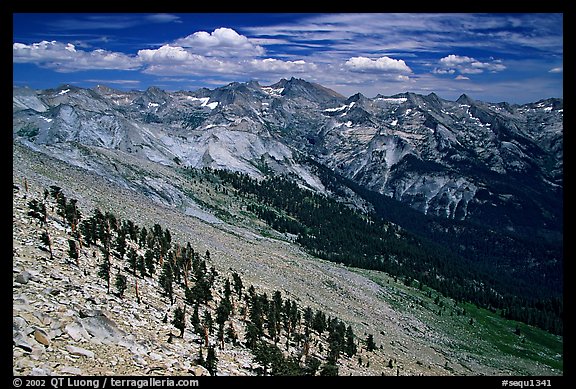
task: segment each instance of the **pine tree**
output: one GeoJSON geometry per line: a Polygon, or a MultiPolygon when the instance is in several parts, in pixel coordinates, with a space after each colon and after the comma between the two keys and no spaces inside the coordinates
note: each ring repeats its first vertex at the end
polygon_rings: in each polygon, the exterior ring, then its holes
{"type": "Polygon", "coordinates": [[[178,306],[175,310],[173,319],[171,323],[178,329],[180,330],[180,333],[179,338],[183,338],[185,327],[185,313],[183,309],[178,306]]]}
{"type": "Polygon", "coordinates": [[[83,238],[87,245],[91,245],[96,244],[97,234],[96,220],[93,216],[89,218],[82,221],[80,225],[80,231],[83,238]]]}
{"type": "Polygon", "coordinates": [[[216,323],[220,325],[224,325],[225,321],[228,320],[229,316],[231,312],[231,305],[228,299],[221,299],[220,303],[217,308],[216,311],[216,323]]]}
{"type": "Polygon", "coordinates": [[[304,313],[304,323],[305,327],[307,330],[311,327],[314,315],[313,312],[312,308],[308,306],[308,307],[305,308],[304,313]]]}
{"type": "Polygon", "coordinates": [[[203,336],[203,330],[199,316],[199,308],[198,304],[195,304],[193,310],[190,321],[195,333],[199,336],[203,336]]]}
{"type": "Polygon", "coordinates": [[[220,343],[220,348],[223,349],[224,349],[224,323],[218,325],[217,338],[220,343]]]}
{"type": "Polygon", "coordinates": [[[204,366],[205,368],[206,362],[203,356],[202,347],[199,348],[199,353],[197,359],[196,358],[196,363],[201,366],[204,366]]]}
{"type": "Polygon", "coordinates": [[[198,279],[192,289],[192,293],[199,302],[206,304],[213,299],[210,285],[208,281],[204,275],[203,277],[198,279]]]}
{"type": "Polygon", "coordinates": [[[27,203],[30,209],[30,210],[27,214],[32,217],[38,220],[41,227],[47,223],[47,212],[44,203],[40,202],[35,199],[34,199],[27,203]]]}
{"type": "Polygon", "coordinates": [[[304,369],[304,374],[310,376],[314,376],[318,370],[321,364],[320,360],[313,356],[306,357],[304,369]]]}
{"type": "Polygon", "coordinates": [[[326,320],[324,312],[320,310],[317,310],[314,316],[314,318],[312,323],[312,327],[320,336],[326,329],[326,320]]]}
{"type": "Polygon", "coordinates": [[[115,281],[115,285],[118,291],[118,295],[121,299],[123,297],[124,293],[127,288],[127,278],[123,275],[119,273],[117,273],[115,281]]]}
{"type": "Polygon", "coordinates": [[[206,367],[209,372],[213,376],[216,374],[217,370],[217,366],[218,358],[217,358],[215,350],[213,346],[209,346],[207,353],[206,362],[206,367]]]}
{"type": "Polygon", "coordinates": [[[241,278],[235,271],[232,275],[233,278],[234,288],[235,293],[237,294],[239,299],[242,297],[242,293],[243,285],[241,278]]]}
{"type": "Polygon", "coordinates": [[[275,304],[271,304],[270,307],[268,315],[268,324],[267,322],[268,333],[270,337],[274,341],[275,345],[277,341],[277,319],[276,308],[275,304]]]}
{"type": "Polygon", "coordinates": [[[121,229],[118,234],[114,244],[114,247],[120,259],[123,259],[126,252],[127,245],[126,240],[126,233],[124,229],[121,229]]]}
{"type": "Polygon", "coordinates": [[[69,257],[75,261],[77,265],[79,265],[78,260],[79,262],[79,251],[75,240],[71,239],[68,239],[69,249],[68,248],[68,253],[69,257]]]}
{"type": "Polygon", "coordinates": [[[73,235],[77,232],[78,223],[81,218],[81,213],[77,206],[77,199],[70,199],[65,205],[65,217],[67,221],[71,228],[73,235]]]}
{"type": "Polygon", "coordinates": [[[209,311],[210,310],[205,310],[204,313],[202,322],[204,327],[207,331],[207,332],[211,334],[213,331],[213,325],[214,323],[211,315],[209,311]]]}
{"type": "Polygon", "coordinates": [[[147,245],[147,239],[148,233],[146,228],[144,227],[141,228],[139,237],[138,241],[139,247],[142,249],[146,247],[147,245]]]}
{"type": "Polygon", "coordinates": [[[250,349],[254,350],[257,345],[260,338],[260,334],[257,327],[256,326],[253,322],[248,322],[246,326],[246,337],[245,335],[246,342],[246,346],[250,349]]]}
{"type": "Polygon", "coordinates": [[[127,256],[129,265],[131,269],[134,276],[136,276],[136,272],[138,267],[138,255],[134,248],[130,247],[128,251],[128,255],[127,256]]]}
{"type": "Polygon", "coordinates": [[[374,339],[372,334],[370,334],[367,336],[366,343],[367,351],[369,351],[370,352],[375,350],[376,348],[376,344],[374,343],[374,339]]]}
{"type": "Polygon", "coordinates": [[[159,283],[162,288],[164,295],[169,298],[170,304],[174,304],[173,297],[173,279],[172,266],[168,261],[163,264],[162,272],[159,278],[159,283]]]}
{"type": "Polygon", "coordinates": [[[131,240],[135,242],[138,240],[139,226],[135,225],[133,221],[129,220],[125,220],[124,222],[125,228],[131,240]]]}
{"type": "Polygon", "coordinates": [[[345,353],[350,357],[356,354],[357,350],[357,348],[354,339],[354,335],[352,327],[350,325],[347,327],[346,334],[345,353]]]}
{"type": "Polygon", "coordinates": [[[147,249],[145,252],[144,259],[148,273],[151,276],[155,273],[156,269],[155,270],[154,257],[154,253],[151,249],[147,249]]]}
{"type": "Polygon", "coordinates": [[[107,293],[110,293],[110,273],[111,269],[110,256],[109,252],[106,246],[102,246],[101,251],[103,255],[103,259],[99,266],[98,272],[98,276],[106,281],[107,285],[107,293]]]}
{"type": "Polygon", "coordinates": [[[226,278],[224,286],[224,291],[223,289],[224,297],[225,299],[230,300],[231,294],[231,286],[230,282],[228,278],[226,278]]]}
{"type": "Polygon", "coordinates": [[[235,345],[237,344],[238,335],[237,334],[233,324],[232,321],[230,321],[226,330],[226,335],[231,342],[235,345]]]}
{"type": "Polygon", "coordinates": [[[139,272],[141,277],[144,277],[148,275],[147,272],[147,268],[146,266],[144,257],[142,255],[138,255],[137,258],[137,268],[139,272]]]}

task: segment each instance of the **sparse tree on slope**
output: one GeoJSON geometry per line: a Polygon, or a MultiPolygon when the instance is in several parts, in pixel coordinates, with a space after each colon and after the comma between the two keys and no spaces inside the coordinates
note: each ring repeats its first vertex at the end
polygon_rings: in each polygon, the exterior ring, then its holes
{"type": "Polygon", "coordinates": [[[172,266],[167,260],[163,265],[162,272],[159,278],[159,283],[163,290],[165,296],[169,297],[170,304],[174,304],[173,297],[173,279],[172,266]]]}
{"type": "Polygon", "coordinates": [[[53,258],[52,243],[49,235],[48,232],[44,231],[41,234],[40,239],[42,243],[46,246],[50,255],[50,260],[54,259],[53,258]]]}
{"type": "Polygon", "coordinates": [[[346,354],[350,357],[356,354],[357,350],[357,348],[354,339],[354,335],[352,327],[349,324],[346,331],[345,350],[344,350],[346,354]]]}
{"type": "Polygon", "coordinates": [[[212,376],[216,375],[217,369],[217,365],[218,359],[216,355],[216,352],[213,346],[209,346],[207,353],[206,362],[206,366],[205,366],[212,376]]]}
{"type": "Polygon", "coordinates": [[[172,321],[172,323],[176,328],[180,330],[180,338],[183,338],[185,327],[185,310],[184,310],[179,306],[175,309],[174,313],[174,317],[172,321]]]}
{"type": "Polygon", "coordinates": [[[203,330],[199,316],[199,308],[198,304],[194,304],[193,312],[190,319],[192,327],[195,333],[199,336],[203,336],[203,330]]]}
{"type": "Polygon", "coordinates": [[[117,273],[115,281],[115,285],[118,291],[118,295],[121,299],[122,298],[127,287],[127,280],[126,276],[122,275],[123,274],[117,273]]]}
{"type": "Polygon", "coordinates": [[[369,334],[367,337],[366,343],[367,351],[369,351],[370,352],[375,350],[376,349],[376,345],[372,334],[369,334]]]}
{"type": "Polygon", "coordinates": [[[79,250],[75,240],[71,239],[68,239],[69,249],[68,248],[68,253],[69,257],[75,261],[78,266],[79,264],[79,250]]]}

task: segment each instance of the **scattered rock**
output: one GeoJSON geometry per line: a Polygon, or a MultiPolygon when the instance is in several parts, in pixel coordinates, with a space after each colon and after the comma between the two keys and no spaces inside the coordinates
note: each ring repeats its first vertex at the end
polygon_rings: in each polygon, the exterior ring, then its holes
{"type": "Polygon", "coordinates": [[[80,324],[76,322],[73,322],[67,325],[66,324],[65,330],[68,335],[75,341],[77,342],[81,340],[82,339],[89,339],[90,337],[88,333],[81,324],[80,324]]]}
{"type": "Polygon", "coordinates": [[[42,290],[43,294],[47,295],[48,294],[54,296],[55,296],[61,293],[62,292],[58,289],[52,287],[48,287],[42,290]]]}
{"type": "Polygon", "coordinates": [[[81,369],[77,367],[68,366],[64,366],[60,368],[60,372],[64,374],[77,375],[84,375],[84,373],[81,369]]]}
{"type": "Polygon", "coordinates": [[[36,311],[35,313],[34,311],[34,316],[38,318],[44,325],[50,325],[52,321],[52,318],[48,315],[40,311],[36,311]]]}
{"type": "Polygon", "coordinates": [[[51,324],[50,325],[50,329],[54,330],[58,329],[62,329],[63,325],[63,323],[61,321],[57,320],[52,320],[51,324]]]}
{"type": "Polygon", "coordinates": [[[13,337],[13,343],[15,346],[20,348],[28,352],[32,352],[32,346],[31,346],[20,332],[16,332],[14,336],[13,337]]]}
{"type": "Polygon", "coordinates": [[[13,319],[13,330],[17,331],[21,331],[21,332],[28,327],[28,325],[27,321],[23,318],[18,316],[14,316],[13,319]]]}
{"type": "Polygon", "coordinates": [[[147,366],[148,364],[145,360],[141,355],[134,355],[132,358],[135,364],[141,367],[147,366]]]}
{"type": "Polygon", "coordinates": [[[67,347],[66,345],[66,349],[70,354],[74,355],[83,356],[90,358],[94,358],[95,354],[91,351],[86,349],[74,346],[68,345],[67,347]]]}
{"type": "Polygon", "coordinates": [[[191,368],[190,371],[194,376],[209,376],[211,375],[209,371],[204,367],[200,365],[196,365],[191,368]]]}
{"type": "Polygon", "coordinates": [[[47,376],[51,375],[51,372],[49,370],[42,368],[37,367],[33,367],[31,372],[30,375],[33,376],[47,376]]]}
{"type": "Polygon", "coordinates": [[[69,278],[65,276],[61,273],[55,270],[54,270],[50,273],[50,277],[53,279],[58,280],[64,280],[68,281],[69,279],[69,278]]]}
{"type": "Polygon", "coordinates": [[[23,358],[16,361],[15,360],[14,367],[20,371],[33,368],[35,365],[31,360],[26,358],[23,358]]]}
{"type": "Polygon", "coordinates": [[[23,294],[21,294],[17,296],[13,296],[13,304],[16,305],[28,306],[30,303],[28,297],[23,294]]]}
{"type": "Polygon", "coordinates": [[[15,281],[18,283],[23,284],[27,284],[31,278],[31,274],[27,271],[23,271],[17,275],[15,281]]]}
{"type": "Polygon", "coordinates": [[[42,357],[46,350],[46,347],[41,346],[38,344],[33,344],[32,347],[32,351],[30,355],[30,358],[36,360],[41,360],[42,357]]]}
{"type": "Polygon", "coordinates": [[[164,369],[164,367],[160,366],[156,366],[149,368],[146,373],[148,375],[153,374],[151,373],[157,374],[154,372],[163,371],[164,369]]]}
{"type": "Polygon", "coordinates": [[[59,337],[63,334],[62,330],[59,328],[57,328],[57,329],[49,331],[48,334],[50,339],[53,339],[59,337]]]}
{"type": "Polygon", "coordinates": [[[50,340],[48,335],[42,329],[36,328],[34,332],[34,337],[37,342],[44,345],[45,346],[49,346],[50,344],[50,340]]]}
{"type": "Polygon", "coordinates": [[[22,349],[18,348],[14,349],[13,350],[13,360],[17,360],[16,359],[21,357],[25,355],[24,351],[22,349]]]}
{"type": "Polygon", "coordinates": [[[99,341],[105,344],[118,344],[126,334],[117,327],[116,323],[103,314],[97,316],[88,316],[80,319],[80,322],[84,328],[93,338],[93,340],[99,341]]]}
{"type": "Polygon", "coordinates": [[[96,310],[90,309],[84,310],[80,310],[79,313],[80,318],[95,317],[106,316],[102,310],[96,310]]]}

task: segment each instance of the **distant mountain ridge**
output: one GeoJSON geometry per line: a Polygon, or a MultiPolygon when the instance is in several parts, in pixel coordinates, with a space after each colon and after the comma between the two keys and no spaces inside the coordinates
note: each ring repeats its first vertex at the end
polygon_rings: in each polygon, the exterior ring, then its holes
{"type": "Polygon", "coordinates": [[[408,92],[389,96],[366,97],[359,93],[347,98],[325,87],[292,77],[265,87],[255,81],[231,84],[211,90],[167,92],[155,87],[142,91],[120,91],[104,86],[87,89],[67,85],[41,91],[13,88],[13,131],[15,139],[37,149],[106,175],[112,174],[102,161],[97,161],[82,148],[102,148],[130,154],[138,158],[173,166],[224,168],[244,172],[256,178],[265,176],[264,165],[272,171],[289,174],[303,185],[316,191],[328,193],[312,166],[303,162],[307,157],[367,188],[402,202],[423,213],[452,219],[494,224],[494,228],[556,237],[562,229],[563,153],[563,99],[548,99],[528,104],[490,103],[478,101],[464,94],[454,102],[442,99],[433,93],[426,96],[408,92]]]}

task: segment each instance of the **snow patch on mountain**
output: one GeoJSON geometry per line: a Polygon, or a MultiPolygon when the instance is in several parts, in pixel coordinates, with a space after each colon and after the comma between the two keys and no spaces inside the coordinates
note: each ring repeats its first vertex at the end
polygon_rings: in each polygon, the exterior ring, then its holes
{"type": "Polygon", "coordinates": [[[277,97],[275,98],[281,97],[281,95],[284,90],[284,88],[279,88],[265,87],[261,87],[262,92],[263,91],[267,94],[273,97],[277,97]]]}
{"type": "Polygon", "coordinates": [[[398,104],[405,103],[407,100],[407,98],[400,98],[382,97],[378,97],[373,100],[377,101],[381,101],[385,102],[398,104]]]}
{"type": "Polygon", "coordinates": [[[201,103],[200,107],[207,107],[213,110],[214,109],[218,106],[219,102],[215,101],[216,102],[207,103],[211,100],[210,99],[209,97],[197,98],[189,96],[188,95],[187,99],[193,101],[200,101],[201,103]]]}
{"type": "Polygon", "coordinates": [[[325,109],[322,111],[327,112],[336,112],[352,108],[356,103],[357,102],[351,102],[350,104],[345,105],[335,108],[331,108],[325,109]]]}

